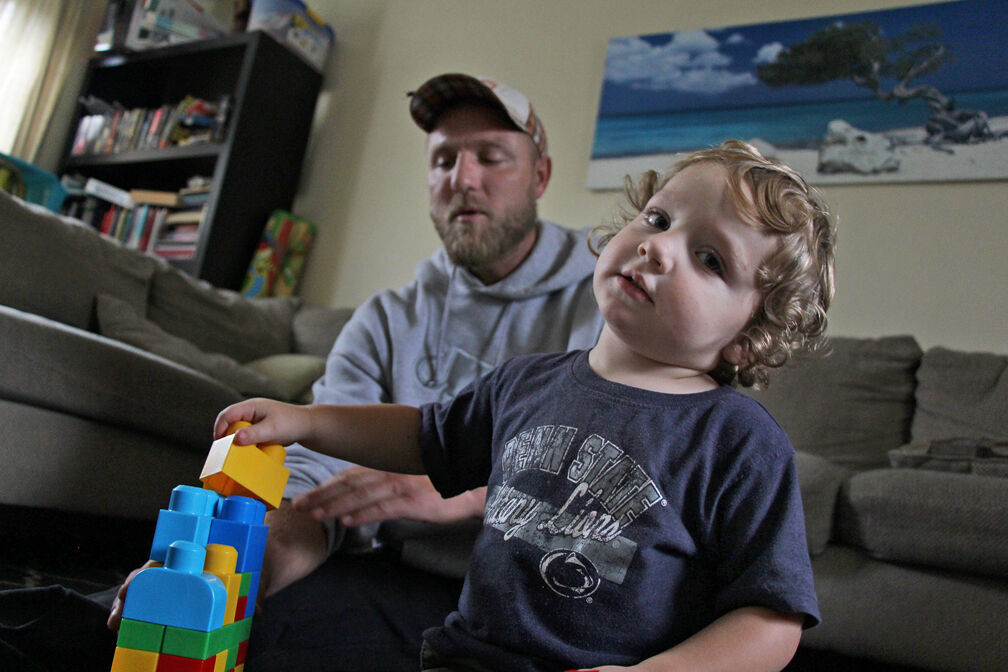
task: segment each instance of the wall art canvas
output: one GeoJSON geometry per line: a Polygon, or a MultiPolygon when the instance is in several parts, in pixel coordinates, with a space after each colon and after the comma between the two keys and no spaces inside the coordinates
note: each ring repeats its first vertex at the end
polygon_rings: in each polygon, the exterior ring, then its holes
{"type": "Polygon", "coordinates": [[[588,188],[605,189],[622,187],[624,176],[669,167],[679,153],[716,145],[729,137],[745,140],[794,166],[813,183],[921,182],[1005,179],[1008,175],[1008,0],[962,0],[800,20],[615,38],[609,42],[588,178],[588,188]]]}

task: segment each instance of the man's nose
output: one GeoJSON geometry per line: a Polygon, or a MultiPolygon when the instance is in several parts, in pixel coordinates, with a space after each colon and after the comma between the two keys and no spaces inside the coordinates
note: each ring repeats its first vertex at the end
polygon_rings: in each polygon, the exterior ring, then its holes
{"type": "Polygon", "coordinates": [[[475,156],[464,152],[458,155],[453,169],[452,180],[452,186],[455,191],[462,192],[477,189],[479,185],[480,177],[480,168],[479,163],[475,156]]]}

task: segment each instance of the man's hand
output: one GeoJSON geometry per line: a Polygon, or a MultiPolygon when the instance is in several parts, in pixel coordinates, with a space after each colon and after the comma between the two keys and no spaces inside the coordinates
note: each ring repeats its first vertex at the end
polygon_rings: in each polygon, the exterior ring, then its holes
{"type": "Polygon", "coordinates": [[[318,487],[293,500],[293,508],[318,521],[334,518],[347,527],[399,518],[432,523],[450,523],[474,516],[482,517],[485,504],[486,488],[480,488],[449,499],[442,498],[427,476],[397,474],[354,466],[340,472],[318,487]]]}
{"type": "Polygon", "coordinates": [[[155,565],[153,561],[149,560],[140,567],[134,570],[128,575],[123,584],[118,590],[112,605],[110,614],[107,621],[107,625],[110,630],[117,632],[121,624],[124,604],[129,585],[135,576],[143,570],[155,565]]]}

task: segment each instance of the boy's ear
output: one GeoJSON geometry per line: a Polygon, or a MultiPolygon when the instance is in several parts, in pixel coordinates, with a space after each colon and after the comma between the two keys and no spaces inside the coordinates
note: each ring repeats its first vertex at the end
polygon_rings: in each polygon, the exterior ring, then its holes
{"type": "Polygon", "coordinates": [[[742,367],[752,363],[754,358],[749,341],[740,335],[731,343],[724,348],[721,353],[723,360],[735,366],[742,367]]]}

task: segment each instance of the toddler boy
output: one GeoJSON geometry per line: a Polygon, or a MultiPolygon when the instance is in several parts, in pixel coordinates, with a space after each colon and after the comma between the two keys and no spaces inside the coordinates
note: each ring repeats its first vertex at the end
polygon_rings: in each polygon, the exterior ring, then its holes
{"type": "Polygon", "coordinates": [[[628,194],[633,212],[601,235],[593,288],[606,325],[592,350],[517,357],[467,387],[449,402],[416,408],[394,405],[298,407],[256,398],[224,409],[215,426],[216,436],[237,419],[255,423],[237,433],[239,443],[300,443],[315,450],[378,469],[427,474],[445,497],[487,484],[486,513],[457,609],[442,626],[425,632],[424,670],[560,671],[570,669],[781,670],[793,656],[803,628],[819,622],[792,448],[785,434],[762,406],[733,388],[766,383],[767,370],[785,363],[795,349],[816,347],[823,338],[833,287],[834,232],[824,208],[799,175],[741,142],[730,141],[717,148],[692,154],[666,176],[649,173],[628,194]]]}

